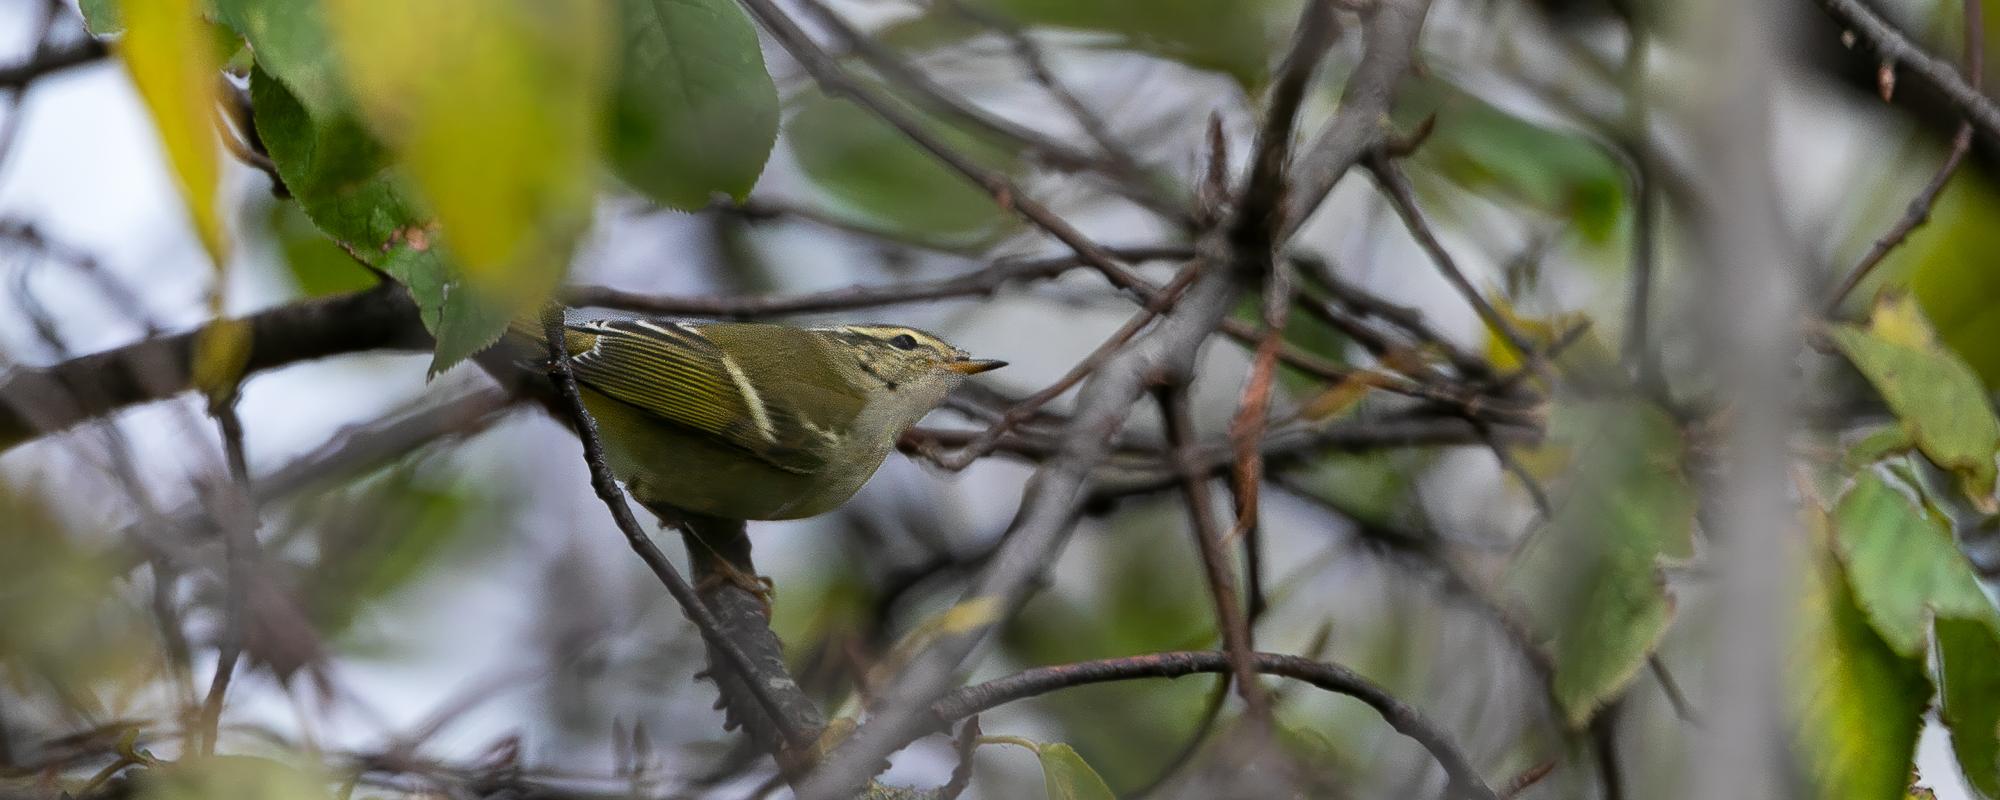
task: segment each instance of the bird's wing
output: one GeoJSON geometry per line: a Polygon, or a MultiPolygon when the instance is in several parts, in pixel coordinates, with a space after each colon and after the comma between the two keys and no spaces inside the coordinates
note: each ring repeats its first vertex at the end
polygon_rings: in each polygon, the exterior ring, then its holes
{"type": "Polygon", "coordinates": [[[791,414],[781,413],[766,400],[759,378],[701,333],[701,327],[654,320],[604,320],[568,326],[566,334],[578,382],[666,422],[707,435],[787,471],[809,474],[824,465],[824,431],[799,425],[791,414]]]}

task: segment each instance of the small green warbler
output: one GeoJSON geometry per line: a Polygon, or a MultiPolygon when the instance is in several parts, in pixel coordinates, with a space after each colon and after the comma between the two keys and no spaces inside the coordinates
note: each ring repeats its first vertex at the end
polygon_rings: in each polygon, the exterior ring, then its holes
{"type": "Polygon", "coordinates": [[[931,334],[905,327],[868,325],[804,328],[767,324],[628,319],[565,325],[565,342],[583,400],[600,427],[609,465],[642,505],[737,520],[795,519],[824,513],[844,503],[873,475],[901,434],[941,403],[967,376],[1004,366],[1004,361],[977,360],[931,334]]]}

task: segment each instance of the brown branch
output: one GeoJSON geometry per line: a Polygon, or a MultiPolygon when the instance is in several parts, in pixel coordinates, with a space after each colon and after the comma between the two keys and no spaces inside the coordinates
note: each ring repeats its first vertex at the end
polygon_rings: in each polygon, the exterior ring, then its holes
{"type": "Polygon", "coordinates": [[[1132,291],[1144,283],[1112,254],[1026,194],[1004,173],[981,166],[946,142],[904,110],[857,81],[772,0],[738,0],[741,5],[808,71],[828,95],[849,99],[881,119],[938,160],[990,194],[1004,208],[1012,210],[1071,248],[1081,260],[1104,275],[1114,286],[1132,291]]]}
{"type": "Polygon", "coordinates": [[[803,694],[789,676],[781,670],[775,675],[764,674],[736,642],[723,635],[723,626],[675,567],[641,529],[608,467],[596,423],[584,404],[566,351],[560,312],[552,308],[543,318],[543,330],[550,357],[549,372],[571,423],[582,444],[593,487],[629,543],[697,627],[706,645],[723,655],[727,667],[736,671],[793,752],[805,752],[818,734],[818,730],[799,730],[789,724],[793,719],[783,712],[792,702],[781,701],[774,693],[803,694]]]}
{"type": "Polygon", "coordinates": [[[1143,171],[1113,155],[1100,157],[1036,130],[991,113],[951,91],[880,42],[860,31],[819,0],[799,0],[800,7],[839,38],[840,42],[889,81],[902,87],[929,111],[1020,146],[1045,165],[1066,173],[1091,172],[1105,177],[1110,190],[1147,209],[1186,226],[1189,220],[1188,210],[1146,183],[1143,171]]]}
{"type": "MultiPolygon", "coordinates": [[[[1843,302],[1893,249],[1898,246],[1918,227],[1928,221],[1931,207],[1955,173],[1970,149],[1973,131],[1972,121],[1968,118],[1960,123],[1946,159],[1926,186],[1909,202],[1904,215],[1881,237],[1874,242],[1870,249],[1829,297],[1822,310],[1824,316],[1832,317],[1843,302]]],[[[1963,0],[1965,76],[1971,90],[1983,98],[1983,0],[1963,0]]]]}
{"type": "Polygon", "coordinates": [[[1290,270],[1278,263],[1266,282],[1262,316],[1265,332],[1256,349],[1251,373],[1239,399],[1238,410],[1230,425],[1229,434],[1235,453],[1232,493],[1237,505],[1235,519],[1228,540],[1247,536],[1258,524],[1258,489],[1262,482],[1264,466],[1260,445],[1270,426],[1269,408],[1275,380],[1280,346],[1286,328],[1292,293],[1290,270]]]}
{"type": "Polygon", "coordinates": [[[1199,273],[1200,261],[1192,261],[1165,287],[1154,295],[1155,300],[1128,321],[1063,376],[1044,389],[1014,404],[976,438],[948,457],[932,453],[927,454],[930,460],[946,470],[957,472],[991,452],[1004,436],[1039,413],[1042,408],[1097,370],[1160,314],[1165,312],[1199,273]]]}
{"type": "Polygon", "coordinates": [[[28,62],[0,68],[0,90],[22,90],[41,78],[56,72],[97,62],[108,57],[109,52],[102,42],[88,37],[68,47],[58,50],[39,51],[28,62]]]}
{"type": "MultiPolygon", "coordinates": [[[[998,608],[994,621],[939,640],[907,661],[891,689],[878,698],[868,718],[814,774],[794,787],[802,800],[831,800],[851,794],[891,754],[925,732],[925,709],[949,689],[967,658],[997,624],[1013,616],[1062,547],[1091,496],[1097,467],[1111,456],[1110,439],[1122,428],[1134,402],[1163,376],[1188,373],[1201,343],[1218,327],[1244,288],[1231,246],[1217,235],[1206,235],[1197,243],[1197,257],[1206,262],[1204,270],[1168,316],[1096,372],[1080,391],[1076,412],[1062,433],[1060,451],[1043,463],[1033,478],[1014,521],[992,559],[964,595],[998,608]]],[[[1397,52],[1398,66],[1385,70],[1365,60],[1349,84],[1348,101],[1336,114],[1336,125],[1357,126],[1371,132],[1366,138],[1313,153],[1329,168],[1341,173],[1377,143],[1376,120],[1386,113],[1417,33],[1414,26],[1396,30],[1372,24],[1389,16],[1378,13],[1371,17],[1371,53],[1397,52]]],[[[742,0],[760,19],[774,15],[770,0],[742,0]]],[[[795,54],[813,52],[788,43],[795,54]]],[[[782,42],[791,34],[774,30],[782,42]]]]}
{"type": "Polygon", "coordinates": [[[1378,155],[1369,159],[1368,165],[1410,232],[1444,277],[1476,311],[1480,317],[1518,351],[1523,361],[1531,363],[1540,358],[1524,335],[1507,319],[1474,287],[1439,240],[1417,201],[1407,176],[1395,162],[1385,156],[1378,155]]]}
{"type": "MultiPolygon", "coordinates": [[[[932,726],[947,726],[954,720],[980,713],[1006,703],[1081,685],[1148,678],[1176,678],[1199,673],[1222,673],[1233,669],[1226,654],[1211,652],[1170,652],[1030,669],[1002,679],[960,689],[930,706],[932,726]]],[[[1423,746],[1443,768],[1449,780],[1448,796],[1489,800],[1497,797],[1447,733],[1419,710],[1342,666],[1286,655],[1254,653],[1256,671],[1298,680],[1324,690],[1351,696],[1374,708],[1392,728],[1423,746]]]]}
{"type": "MultiPolygon", "coordinates": [[[[1208,478],[1195,452],[1193,422],[1188,406],[1187,387],[1185,383],[1157,388],[1155,394],[1163,418],[1171,457],[1178,473],[1180,490],[1215,609],[1217,624],[1239,693],[1244,698],[1251,720],[1260,727],[1271,724],[1269,700],[1257,678],[1253,662],[1254,644],[1247,616],[1241,606],[1240,591],[1230,562],[1224,532],[1218,528],[1208,478]]],[[[1268,735],[1269,729],[1264,726],[1253,735],[1268,735]]]]}
{"type": "Polygon", "coordinates": [[[1948,61],[1929,54],[1859,0],[1819,0],[1820,5],[1841,25],[1856,33],[1887,62],[1913,71],[1937,87],[1959,107],[1977,130],[1991,142],[2000,144],[2000,107],[1958,72],[1948,61]]]}
{"type": "Polygon", "coordinates": [[[1410,66],[1430,0],[1379,0],[1363,8],[1365,50],[1342,95],[1340,109],[1300,157],[1295,169],[1278,240],[1286,240],[1305,223],[1348,170],[1362,157],[1376,148],[1389,133],[1386,121],[1394,93],[1410,66]]]}
{"type": "MultiPolygon", "coordinates": [[[[752,297],[676,297],[643,294],[596,286],[575,286],[564,291],[563,300],[568,305],[609,308],[655,315],[678,315],[734,319],[751,319],[794,314],[848,310],[969,297],[988,297],[1010,282],[1048,279],[1087,265],[1081,257],[1072,255],[1028,260],[1002,259],[987,267],[947,279],[882,286],[857,286],[807,294],[752,297]]],[[[1168,246],[1106,249],[1118,258],[1135,263],[1162,260],[1184,260],[1192,257],[1192,248],[1168,246]]],[[[1147,287],[1148,297],[1155,291],[1147,287]]]]}
{"type": "Polygon", "coordinates": [[[1284,228],[1284,203],[1291,186],[1289,176],[1297,117],[1312,75],[1337,34],[1331,0],[1309,0],[1304,6],[1289,49],[1274,79],[1246,184],[1237,201],[1237,212],[1228,237],[1245,261],[1236,267],[1262,275],[1269,274],[1284,228]]]}
{"type": "MultiPolygon", "coordinates": [[[[154,338],[45,367],[14,370],[0,381],[0,452],[36,437],[59,432],[86,421],[107,416],[127,406],[169,398],[191,388],[189,377],[195,343],[200,330],[166,337],[154,338]]],[[[416,307],[402,287],[386,284],[373,289],[325,297],[269,310],[250,316],[252,344],[244,375],[329,356],[382,349],[425,350],[433,345],[419,321],[416,307]]]]}

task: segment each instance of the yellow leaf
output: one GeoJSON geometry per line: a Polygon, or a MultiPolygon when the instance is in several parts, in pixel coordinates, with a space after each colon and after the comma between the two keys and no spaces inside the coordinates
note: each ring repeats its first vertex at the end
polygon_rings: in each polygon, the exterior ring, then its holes
{"type": "Polygon", "coordinates": [[[217,269],[226,263],[227,246],[217,200],[220,164],[212,124],[216,109],[220,64],[213,37],[199,16],[198,0],[142,0],[121,5],[127,31],[118,48],[127,69],[150,110],[169,161],[177,177],[199,237],[217,269]]]}
{"type": "Polygon", "coordinates": [[[564,273],[575,238],[588,226],[597,174],[595,155],[610,40],[609,11],[602,0],[425,0],[328,0],[325,7],[340,60],[366,123],[400,155],[440,224],[442,237],[471,287],[503,308],[525,313],[543,302],[564,273]]]}
{"type": "Polygon", "coordinates": [[[1877,298],[1869,323],[1869,329],[1885,340],[1902,346],[1924,350],[1930,350],[1936,347],[1936,335],[1915,301],[1902,292],[1885,292],[1877,298]]]}
{"type": "Polygon", "coordinates": [[[202,391],[214,402],[221,402],[233,395],[249,361],[252,342],[252,327],[247,319],[217,319],[198,334],[195,343],[191,381],[194,387],[202,391]]]}

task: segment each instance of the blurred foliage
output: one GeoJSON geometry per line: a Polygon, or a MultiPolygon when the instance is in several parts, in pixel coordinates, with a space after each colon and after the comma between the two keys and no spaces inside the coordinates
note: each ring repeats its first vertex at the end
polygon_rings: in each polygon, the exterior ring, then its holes
{"type": "Polygon", "coordinates": [[[2000,510],[1992,499],[1996,480],[1995,452],[2000,449],[2000,425],[1985,387],[1963,360],[1940,344],[1916,303],[1898,295],[1886,294],[1879,299],[1866,329],[1850,325],[1837,326],[1830,331],[1836,343],[1878,390],[1922,450],[1933,461],[1962,475],[1966,495],[1986,511],[2000,510]]]}
{"type": "Polygon", "coordinates": [[[1683,447],[1677,426],[1658,409],[1637,402],[1557,404],[1549,424],[1551,441],[1571,454],[1568,475],[1552,499],[1555,515],[1547,530],[1530,540],[1509,568],[1504,584],[1554,663],[1551,691],[1573,726],[1580,727],[1637,675],[1665,632],[1674,608],[1660,571],[1663,561],[1691,558],[1696,496],[1681,473],[1683,447]]]}
{"type": "Polygon", "coordinates": [[[86,532],[71,530],[48,504],[51,487],[0,485],[0,562],[0,672],[6,686],[23,695],[59,698],[62,704],[91,719],[124,712],[124,703],[142,692],[157,675],[158,657],[145,612],[128,601],[121,552],[83,545],[86,532]]]}
{"type": "Polygon", "coordinates": [[[1278,4],[1265,0],[975,0],[971,4],[1017,24],[1042,25],[1108,34],[1121,45],[1231,76],[1252,94],[1262,89],[1268,77],[1273,43],[1267,33],[1267,19],[1278,4]]]}
{"type": "MultiPolygon", "coordinates": [[[[986,191],[946,165],[868,111],[848,101],[813,93],[808,93],[786,125],[787,141],[806,178],[831,200],[846,208],[868,227],[882,231],[887,236],[946,247],[967,247],[991,242],[1017,227],[1014,216],[999,206],[986,191]]],[[[929,131],[986,168],[1004,171],[1020,169],[1016,155],[956,129],[919,116],[928,123],[929,131]]]]}
{"type": "Polygon", "coordinates": [[[474,298],[477,292],[456,274],[441,240],[434,239],[431,216],[389,151],[373,138],[351,112],[343,110],[331,116],[314,116],[284,84],[259,67],[250,80],[257,128],[290,192],[313,222],[352,256],[388,274],[409,288],[427,327],[439,340],[433,373],[488,345],[505,327],[511,314],[474,298]]]}
{"type": "MultiPolygon", "coordinates": [[[[1212,648],[1218,642],[1213,607],[1183,512],[1174,504],[1150,503],[1118,516],[1088,564],[1092,597],[1072,597],[1050,592],[1036,596],[1003,634],[1003,645],[1016,660],[1027,665],[1057,664],[1162,651],[1212,648]]],[[[1100,683],[1065,690],[1057,701],[1040,704],[1063,726],[1066,736],[1113,787],[1126,791],[1152,780],[1191,738],[1214,684],[1214,679],[1100,683]]]]}
{"type": "Polygon", "coordinates": [[[218,271],[227,264],[229,249],[218,199],[221,162],[209,122],[218,99],[216,75],[228,54],[219,54],[215,32],[199,16],[200,0],[157,0],[135,4],[122,10],[125,32],[119,47],[131,78],[148,107],[199,239],[218,271]]]}
{"type": "Polygon", "coordinates": [[[1946,522],[1891,486],[1875,471],[1863,470],[1832,512],[1835,542],[1847,568],[1847,576],[1856,601],[1878,633],[1901,656],[1920,659],[1926,651],[1930,616],[1986,620],[2000,633],[2000,615],[1980,589],[1977,578],[1955,546],[1946,522]]]}
{"type": "Polygon", "coordinates": [[[303,295],[311,297],[367,288],[377,283],[377,278],[338,245],[320,231],[297,203],[278,202],[267,205],[260,219],[265,232],[276,245],[287,271],[303,295]]]}
{"type": "MultiPolygon", "coordinates": [[[[289,763],[263,758],[234,755],[211,755],[187,758],[138,772],[139,800],[329,800],[332,796],[325,787],[324,778],[306,773],[289,763]]],[[[296,757],[293,762],[310,762],[296,757]]]]}
{"type": "Polygon", "coordinates": [[[1792,624],[1792,656],[1785,685],[1797,727],[1798,743],[1807,776],[1817,789],[1813,796],[1839,799],[1900,797],[1909,785],[1911,764],[1931,690],[1922,656],[1903,656],[1871,626],[1849,582],[1853,574],[1828,552],[1829,521],[1824,511],[1808,507],[1806,514],[1814,536],[1804,560],[1802,601],[1792,624]]]}
{"type": "Polygon", "coordinates": [[[2000,194],[1981,170],[1964,170],[1950,183],[1930,210],[1930,222],[1887,262],[1902,269],[1885,269],[1883,282],[1892,285],[1905,280],[1936,327],[1939,337],[1976,370],[1987,388],[2000,387],[2000,274],[1990,268],[1995,255],[2000,253],[2000,232],[1990,222],[2000,215],[2000,194]]]}
{"type": "Polygon", "coordinates": [[[1950,729],[1954,752],[1965,779],[1985,798],[2000,797],[2000,668],[2000,635],[1990,619],[1960,619],[1940,617],[1935,621],[1938,644],[1938,680],[1940,691],[1940,720],[1950,729]]]}
{"type": "Polygon", "coordinates": [[[614,0],[618,15],[619,60],[606,125],[609,160],[620,177],[659,203],[685,210],[700,209],[718,192],[740,201],[747,196],[774,145],[780,125],[777,91],[765,67],[754,26],[734,0],[614,0]]]}
{"type": "Polygon", "coordinates": [[[1399,129],[1413,130],[1427,117],[1434,117],[1432,133],[1410,160],[1420,171],[1434,174],[1483,199],[1530,209],[1544,217],[1567,222],[1589,243],[1606,244],[1616,232],[1629,193],[1626,172],[1602,145],[1582,135],[1530,121],[1502,110],[1442,78],[1434,76],[1407,82],[1392,114],[1399,129]]]}
{"type": "Polygon", "coordinates": [[[500,529],[491,523],[505,518],[509,501],[456,477],[451,470],[421,462],[407,462],[390,467],[377,474],[331,490],[302,504],[293,514],[293,530],[311,537],[310,557],[300,562],[298,593],[313,624],[327,638],[342,637],[365,607],[389,597],[439,565],[448,554],[496,543],[467,541],[474,536],[489,538],[500,529]]]}

